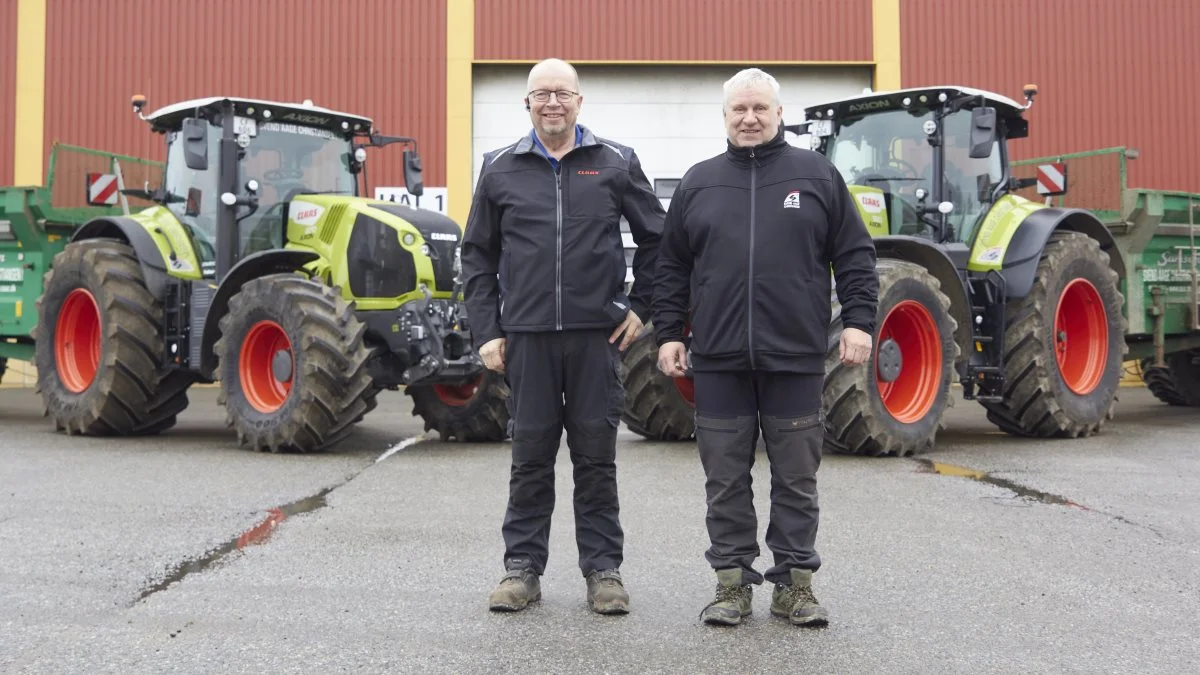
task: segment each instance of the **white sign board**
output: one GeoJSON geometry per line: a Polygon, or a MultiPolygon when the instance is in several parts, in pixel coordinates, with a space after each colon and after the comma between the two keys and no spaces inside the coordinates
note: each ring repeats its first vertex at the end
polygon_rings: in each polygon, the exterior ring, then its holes
{"type": "Polygon", "coordinates": [[[403,187],[376,187],[374,199],[394,202],[409,206],[435,211],[444,215],[448,215],[447,204],[447,187],[425,187],[423,194],[419,197],[414,197],[403,187]]]}

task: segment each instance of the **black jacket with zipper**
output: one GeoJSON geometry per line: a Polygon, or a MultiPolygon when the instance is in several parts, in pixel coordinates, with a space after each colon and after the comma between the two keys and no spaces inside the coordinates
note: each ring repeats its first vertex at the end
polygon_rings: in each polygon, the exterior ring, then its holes
{"type": "Polygon", "coordinates": [[[616,328],[631,308],[644,323],[649,319],[653,270],[665,213],[632,148],[597,136],[580,124],[580,143],[561,158],[557,172],[528,135],[512,145],[485,154],[464,233],[461,256],[465,300],[474,341],[478,346],[510,332],[616,328]],[[632,262],[634,281],[628,297],[625,293],[626,263],[620,227],[620,216],[625,215],[637,248],[632,262]]]}
{"type": "Polygon", "coordinates": [[[659,252],[652,317],[658,344],[684,339],[685,323],[690,322],[693,371],[754,370],[823,374],[831,312],[831,264],[844,324],[874,334],[878,289],[875,247],[840,173],[823,155],[786,144],[781,129],[773,140],[749,149],[728,144],[725,153],[693,165],[683,177],[669,207],[659,252]]]}

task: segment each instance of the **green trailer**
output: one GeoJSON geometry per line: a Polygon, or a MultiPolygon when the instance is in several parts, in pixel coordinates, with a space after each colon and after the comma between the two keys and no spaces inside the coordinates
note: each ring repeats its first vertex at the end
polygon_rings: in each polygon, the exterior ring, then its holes
{"type": "Polygon", "coordinates": [[[1125,299],[1127,358],[1135,362],[1148,388],[1161,400],[1172,405],[1200,406],[1200,246],[1200,193],[1129,187],[1129,161],[1140,159],[1139,151],[1120,146],[1012,162],[1014,175],[1036,178],[1037,167],[1061,166],[1069,170],[1071,186],[1068,192],[1051,198],[1055,207],[1086,209],[1102,221],[1113,236],[1123,259],[1122,289],[1125,299]]]}
{"type": "Polygon", "coordinates": [[[46,185],[0,187],[0,379],[2,383],[10,359],[33,362],[35,350],[32,332],[38,320],[36,304],[43,291],[43,276],[55,255],[62,251],[80,225],[95,217],[127,215],[149,207],[150,203],[120,192],[127,186],[139,187],[160,182],[163,163],[126,155],[58,143],[51,148],[46,185]]]}

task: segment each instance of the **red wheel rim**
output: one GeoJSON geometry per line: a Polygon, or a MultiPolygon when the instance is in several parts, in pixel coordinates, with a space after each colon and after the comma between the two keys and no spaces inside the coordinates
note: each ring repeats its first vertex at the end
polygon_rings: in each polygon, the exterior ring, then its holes
{"type": "Polygon", "coordinates": [[[1085,279],[1077,278],[1068,283],[1060,295],[1056,309],[1054,325],[1054,351],[1059,372],[1066,386],[1077,395],[1086,395],[1097,387],[1103,375],[1107,362],[1108,343],[1109,339],[1106,309],[1098,291],[1093,284],[1085,279]]]}
{"type": "Polygon", "coordinates": [[[919,302],[908,300],[899,303],[890,310],[882,323],[876,347],[876,386],[885,408],[900,423],[911,423],[921,420],[932,408],[936,400],[942,376],[942,347],[936,324],[927,308],[919,302]],[[883,381],[878,370],[878,346],[890,339],[897,344],[901,357],[901,370],[892,382],[883,381]]]}
{"type": "Polygon", "coordinates": [[[81,393],[91,385],[98,371],[101,351],[101,323],[98,305],[93,295],[87,289],[77,288],[69,293],[60,310],[55,331],[55,355],[57,372],[64,387],[72,393],[81,393]]]}
{"type": "Polygon", "coordinates": [[[254,325],[247,335],[241,347],[239,359],[239,375],[245,397],[252,407],[262,413],[271,413],[281,408],[290,393],[294,371],[294,360],[290,340],[280,325],[272,321],[263,320],[254,325]],[[279,380],[274,371],[274,360],[279,352],[287,352],[292,371],[286,380],[279,380]]]}
{"type": "Polygon", "coordinates": [[[434,384],[434,390],[439,400],[444,404],[451,407],[461,407],[466,405],[474,398],[483,382],[485,375],[481,374],[474,379],[460,385],[434,384]]]}

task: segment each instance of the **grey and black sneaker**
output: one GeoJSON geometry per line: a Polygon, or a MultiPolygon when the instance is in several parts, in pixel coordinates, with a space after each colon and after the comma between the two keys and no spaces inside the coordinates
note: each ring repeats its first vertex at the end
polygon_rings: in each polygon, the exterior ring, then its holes
{"type": "Polygon", "coordinates": [[[715,599],[702,610],[701,618],[706,624],[735,625],[740,623],[742,618],[752,613],[752,605],[753,589],[751,585],[742,583],[742,570],[738,568],[716,570],[718,581],[716,588],[715,599]]]}
{"type": "Polygon", "coordinates": [[[793,568],[790,572],[792,585],[776,584],[772,598],[771,613],[776,616],[789,618],[791,623],[798,626],[817,627],[828,625],[829,611],[820,605],[812,591],[812,571],[793,568]]]}
{"type": "Polygon", "coordinates": [[[628,614],[629,596],[623,586],[623,582],[619,571],[615,569],[595,571],[586,577],[587,589],[587,601],[592,611],[601,614],[628,614]]]}
{"type": "Polygon", "coordinates": [[[494,611],[518,611],[526,608],[530,604],[541,599],[540,580],[537,574],[529,570],[523,569],[515,569],[507,572],[493,591],[489,594],[489,608],[494,611]]]}

